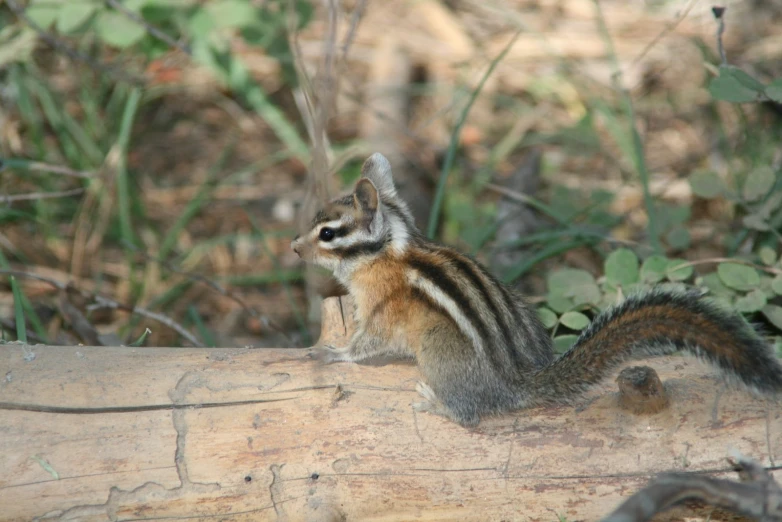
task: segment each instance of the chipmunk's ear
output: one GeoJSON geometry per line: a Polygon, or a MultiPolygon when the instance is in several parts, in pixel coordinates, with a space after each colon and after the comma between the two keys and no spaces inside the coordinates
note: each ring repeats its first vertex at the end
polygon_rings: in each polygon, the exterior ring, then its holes
{"type": "Polygon", "coordinates": [[[370,234],[374,234],[383,227],[384,219],[382,214],[379,210],[379,194],[377,189],[371,180],[367,178],[361,178],[357,184],[353,195],[355,206],[361,212],[360,222],[367,230],[370,234]]]}
{"type": "Polygon", "coordinates": [[[362,179],[368,179],[373,183],[379,193],[381,198],[396,198],[397,194],[393,179],[391,166],[386,157],[379,153],[374,153],[364,163],[362,169],[362,179]]]}
{"type": "Polygon", "coordinates": [[[358,182],[355,188],[354,195],[354,199],[356,206],[371,216],[377,210],[379,198],[378,191],[372,182],[366,178],[361,178],[358,182]]]}

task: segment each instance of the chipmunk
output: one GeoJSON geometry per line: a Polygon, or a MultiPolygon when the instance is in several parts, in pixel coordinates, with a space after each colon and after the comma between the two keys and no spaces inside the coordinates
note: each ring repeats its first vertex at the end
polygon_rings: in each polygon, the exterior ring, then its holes
{"type": "Polygon", "coordinates": [[[669,355],[682,349],[706,360],[756,393],[774,395],[782,390],[782,367],[769,346],[740,315],[725,311],[696,292],[655,289],[629,298],[598,315],[566,353],[555,359],[552,341],[534,309],[520,296],[492,276],[480,263],[452,248],[426,239],[416,227],[410,210],[397,194],[389,161],[378,152],[367,159],[352,194],[333,200],[317,213],[308,232],[292,240],[291,247],[303,260],[330,269],[354,299],[357,330],[345,347],[324,346],[327,361],[360,361],[383,353],[415,358],[423,378],[416,388],[425,400],[415,408],[443,415],[464,426],[475,426],[482,416],[542,405],[570,404],[627,359],[669,355]]]}

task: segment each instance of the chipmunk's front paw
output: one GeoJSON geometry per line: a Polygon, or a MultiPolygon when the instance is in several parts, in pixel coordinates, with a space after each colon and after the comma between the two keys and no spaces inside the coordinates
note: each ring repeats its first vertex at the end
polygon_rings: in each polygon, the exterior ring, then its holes
{"type": "Polygon", "coordinates": [[[322,350],[322,360],[327,364],[335,362],[347,362],[352,361],[352,357],[350,355],[350,351],[349,347],[335,347],[331,345],[323,345],[322,350]]]}

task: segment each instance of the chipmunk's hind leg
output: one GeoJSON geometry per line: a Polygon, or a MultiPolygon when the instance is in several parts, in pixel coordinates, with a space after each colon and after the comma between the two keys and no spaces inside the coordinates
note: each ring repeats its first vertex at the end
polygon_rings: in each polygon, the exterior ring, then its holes
{"type": "Polygon", "coordinates": [[[438,397],[434,390],[426,383],[419,381],[416,386],[417,392],[421,395],[424,400],[412,405],[416,410],[430,413],[446,417],[463,426],[468,427],[477,425],[480,421],[480,417],[474,408],[470,408],[468,404],[462,402],[454,401],[452,396],[446,395],[443,397],[449,400],[450,406],[438,397]]]}

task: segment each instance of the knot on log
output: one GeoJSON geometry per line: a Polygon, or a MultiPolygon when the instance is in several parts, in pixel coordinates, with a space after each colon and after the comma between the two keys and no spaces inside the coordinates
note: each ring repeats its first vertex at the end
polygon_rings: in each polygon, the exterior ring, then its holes
{"type": "Polygon", "coordinates": [[[636,414],[652,414],[661,411],[667,407],[669,401],[666,392],[658,375],[654,369],[648,366],[632,366],[624,369],[620,372],[616,380],[619,388],[619,406],[636,414]]]}

